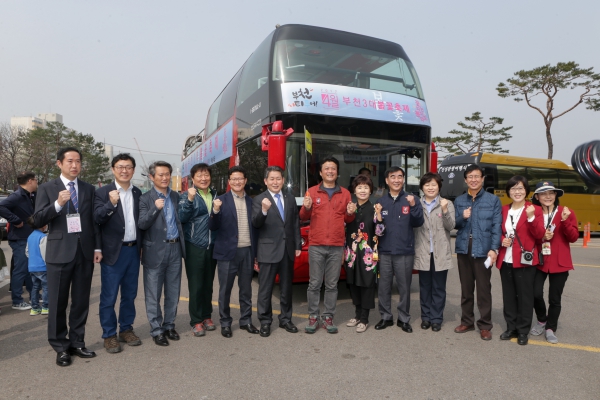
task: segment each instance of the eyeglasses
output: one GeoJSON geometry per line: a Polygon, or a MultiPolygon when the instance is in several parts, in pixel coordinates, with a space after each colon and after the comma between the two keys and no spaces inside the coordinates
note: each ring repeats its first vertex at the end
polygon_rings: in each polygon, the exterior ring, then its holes
{"type": "Polygon", "coordinates": [[[118,165],[113,168],[119,171],[125,171],[123,170],[130,171],[134,169],[134,167],[132,166],[122,166],[118,165]]]}
{"type": "Polygon", "coordinates": [[[526,191],[524,187],[514,187],[510,189],[510,191],[511,193],[524,192],[526,191]]]}
{"type": "Polygon", "coordinates": [[[230,178],[229,181],[234,182],[241,182],[245,180],[247,178],[230,178]]]}
{"type": "Polygon", "coordinates": [[[466,178],[470,180],[478,180],[482,178],[482,175],[468,175],[466,178]]]}

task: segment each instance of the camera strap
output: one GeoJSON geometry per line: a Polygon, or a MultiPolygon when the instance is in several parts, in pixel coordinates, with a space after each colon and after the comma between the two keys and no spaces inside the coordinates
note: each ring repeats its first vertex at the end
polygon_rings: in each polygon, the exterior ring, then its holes
{"type": "MultiPolygon", "coordinates": [[[[513,221],[513,218],[511,214],[510,218],[511,220],[511,224],[513,224],[514,229],[514,233],[517,240],[521,249],[522,254],[523,253],[526,251],[523,246],[518,235],[516,227],[513,221]]],[[[534,246],[531,252],[535,249],[535,243],[534,246]]]]}

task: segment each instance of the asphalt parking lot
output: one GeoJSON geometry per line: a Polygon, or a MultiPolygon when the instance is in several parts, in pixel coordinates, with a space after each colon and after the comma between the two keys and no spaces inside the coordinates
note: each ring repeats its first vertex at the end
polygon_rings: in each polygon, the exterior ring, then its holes
{"type": "MultiPolygon", "coordinates": [[[[97,352],[98,356],[90,360],[74,358],[72,367],[62,368],[55,365],[55,354],[46,341],[46,316],[29,316],[29,311],[13,311],[6,281],[0,283],[0,376],[1,398],[11,399],[32,398],[94,398],[99,399],[186,398],[216,399],[233,398],[340,398],[441,399],[464,398],[553,398],[600,399],[600,318],[600,237],[595,236],[588,248],[582,248],[581,240],[572,247],[575,266],[565,287],[562,312],[557,333],[560,344],[549,345],[543,337],[531,337],[528,346],[498,340],[505,327],[502,311],[501,286],[498,270],[493,272],[493,341],[481,341],[478,331],[455,335],[453,328],[460,323],[460,286],[456,268],[450,271],[447,286],[448,294],[442,331],[421,330],[417,275],[414,275],[411,292],[412,335],[394,326],[378,332],[372,328],[380,318],[377,310],[372,311],[369,329],[360,335],[344,323],[353,316],[354,309],[344,282],[340,282],[336,321],[340,330],[335,336],[320,330],[312,336],[303,332],[306,321],[306,284],[295,284],[294,289],[294,321],[302,331],[293,335],[273,324],[271,337],[266,338],[250,334],[238,328],[237,294],[232,295],[233,336],[230,340],[220,336],[217,306],[212,314],[218,329],[198,339],[190,334],[186,282],[184,273],[176,328],[183,338],[167,347],[159,347],[152,342],[145,313],[142,280],[136,304],[138,313],[134,328],[143,341],[143,346],[125,348],[119,355],[104,352],[98,316],[100,285],[100,268],[95,269],[86,334],[87,347],[97,352]]],[[[1,246],[10,261],[10,248],[5,240],[1,246]]],[[[273,296],[274,309],[278,308],[278,291],[273,296]]],[[[216,305],[218,285],[216,278],[213,299],[216,305]]],[[[255,301],[258,285],[255,278],[253,292],[255,301]]],[[[253,312],[253,323],[258,326],[258,320],[253,312]]]]}

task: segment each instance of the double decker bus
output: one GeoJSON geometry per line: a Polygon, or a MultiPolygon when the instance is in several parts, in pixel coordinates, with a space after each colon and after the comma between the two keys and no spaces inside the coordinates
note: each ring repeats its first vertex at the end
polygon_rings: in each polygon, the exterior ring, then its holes
{"type": "MultiPolygon", "coordinates": [[[[431,127],[423,92],[415,68],[400,45],[384,40],[347,32],[305,25],[284,25],[271,32],[252,54],[214,101],[208,113],[204,130],[199,134],[186,139],[182,163],[183,190],[187,188],[190,168],[196,163],[205,162],[213,166],[213,184],[220,194],[227,190],[227,171],[231,166],[242,165],[248,174],[247,194],[253,196],[265,190],[263,176],[267,163],[267,153],[262,151],[261,134],[263,125],[281,120],[285,129],[292,128],[295,133],[287,139],[285,155],[285,192],[294,195],[299,206],[308,187],[319,183],[320,159],[334,155],[340,162],[338,184],[347,188],[362,167],[370,168],[375,189],[374,197],[383,195],[385,188],[384,170],[393,165],[402,166],[407,174],[405,191],[419,192],[419,179],[429,168],[431,157],[431,127]],[[305,129],[312,135],[312,155],[305,152],[305,129]]],[[[307,227],[302,227],[303,254],[295,261],[295,282],[308,280],[307,227]]]]}
{"type": "Polygon", "coordinates": [[[526,177],[531,187],[530,197],[532,196],[536,184],[541,181],[551,181],[559,188],[564,190],[564,194],[560,199],[560,204],[568,207],[574,211],[578,221],[579,230],[583,232],[585,225],[589,222],[591,232],[600,232],[600,189],[586,183],[579,173],[563,162],[558,160],[544,159],[475,152],[462,155],[448,157],[442,161],[438,171],[444,180],[441,195],[451,200],[467,191],[467,186],[464,179],[464,170],[471,164],[476,164],[482,167],[484,171],[484,190],[497,195],[500,199],[503,205],[511,202],[505,191],[505,187],[508,180],[515,175],[520,175],[526,177]]]}

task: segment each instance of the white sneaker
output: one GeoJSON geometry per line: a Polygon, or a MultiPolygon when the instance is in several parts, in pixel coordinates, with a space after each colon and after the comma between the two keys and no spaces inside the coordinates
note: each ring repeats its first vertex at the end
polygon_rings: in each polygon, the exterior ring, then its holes
{"type": "Polygon", "coordinates": [[[531,336],[532,335],[538,336],[545,332],[545,327],[546,323],[544,322],[542,323],[538,321],[531,329],[530,332],[531,336]]]}
{"type": "Polygon", "coordinates": [[[545,332],[546,339],[549,343],[553,344],[557,344],[558,342],[558,340],[556,336],[552,330],[551,329],[547,329],[545,332]]]}
{"type": "Polygon", "coordinates": [[[360,321],[354,318],[352,319],[350,319],[346,325],[348,327],[354,327],[358,325],[360,321]]]}
{"type": "Polygon", "coordinates": [[[356,332],[358,333],[362,333],[366,331],[368,327],[368,324],[358,323],[357,327],[356,328],[356,332]]]}

